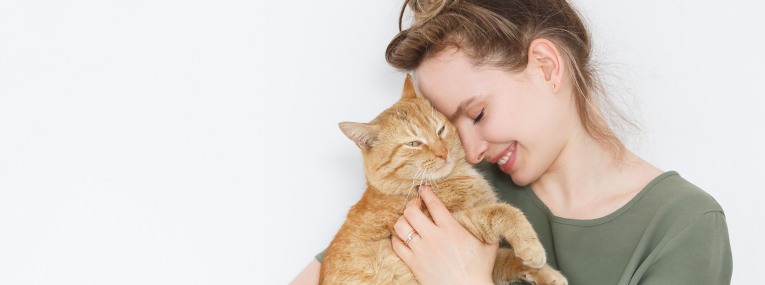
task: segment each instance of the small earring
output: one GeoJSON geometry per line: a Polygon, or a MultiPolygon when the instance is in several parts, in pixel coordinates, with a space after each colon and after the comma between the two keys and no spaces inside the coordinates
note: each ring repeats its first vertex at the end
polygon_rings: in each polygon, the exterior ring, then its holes
{"type": "Polygon", "coordinates": [[[553,88],[554,90],[555,86],[554,84],[550,86],[552,87],[550,88],[553,88]]]}

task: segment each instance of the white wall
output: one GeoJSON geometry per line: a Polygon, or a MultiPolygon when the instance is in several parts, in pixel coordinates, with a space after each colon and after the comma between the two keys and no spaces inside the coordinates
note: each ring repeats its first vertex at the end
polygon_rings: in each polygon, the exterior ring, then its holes
{"type": "MultiPolygon", "coordinates": [[[[0,284],[286,284],[333,236],[364,189],[360,154],[336,127],[339,121],[368,121],[398,99],[404,76],[387,66],[382,55],[395,32],[400,1],[305,1],[1,1],[0,6],[0,275],[0,284]]],[[[765,101],[761,86],[765,61],[765,20],[762,1],[707,1],[655,0],[634,1],[578,0],[595,27],[596,37],[610,62],[617,62],[626,87],[640,103],[645,132],[632,138],[631,146],[641,155],[664,170],[674,170],[715,197],[726,211],[734,257],[734,284],[758,283],[765,249],[762,242],[764,209],[762,179],[765,172],[765,101]]]]}

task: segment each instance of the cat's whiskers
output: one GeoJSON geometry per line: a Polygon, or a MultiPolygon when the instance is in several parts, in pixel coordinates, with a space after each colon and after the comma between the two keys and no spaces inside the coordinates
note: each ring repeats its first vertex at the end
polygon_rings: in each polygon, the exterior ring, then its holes
{"type": "Polygon", "coordinates": [[[430,178],[431,184],[431,188],[432,188],[434,193],[436,193],[437,190],[440,194],[441,191],[437,184],[436,183],[434,177],[433,179],[433,175],[431,172],[430,178]]]}
{"type": "MultiPolygon", "coordinates": [[[[427,182],[426,178],[427,178],[428,173],[429,169],[426,167],[425,166],[423,173],[423,174],[420,180],[419,184],[420,186],[423,185],[423,181],[427,182]]],[[[417,196],[419,199],[419,188],[418,186],[417,196]]]]}
{"type": "Polygon", "coordinates": [[[412,190],[416,182],[417,178],[421,173],[422,172],[418,170],[413,177],[412,185],[407,189],[407,196],[406,196],[403,204],[405,205],[408,200],[409,196],[410,195],[411,195],[412,190]]]}
{"type": "Polygon", "coordinates": [[[407,192],[407,196],[405,198],[403,202],[402,211],[406,206],[406,204],[409,200],[409,196],[410,196],[413,189],[418,176],[426,174],[423,172],[425,171],[418,170],[413,177],[412,185],[410,187],[407,192]]]}
{"type": "MultiPolygon", "coordinates": [[[[432,169],[428,168],[425,168],[426,174],[424,178],[426,179],[426,182],[429,182],[433,180],[431,178],[432,174],[430,171],[432,169]]],[[[418,198],[422,197],[421,196],[418,190],[418,198]]],[[[426,198],[424,198],[423,196],[423,198],[427,204],[427,202],[426,198]]],[[[432,186],[432,183],[431,184],[432,186]]]]}
{"type": "Polygon", "coordinates": [[[437,190],[440,192],[442,192],[438,185],[437,185],[435,180],[431,175],[431,182],[432,184],[435,188],[437,190]]]}

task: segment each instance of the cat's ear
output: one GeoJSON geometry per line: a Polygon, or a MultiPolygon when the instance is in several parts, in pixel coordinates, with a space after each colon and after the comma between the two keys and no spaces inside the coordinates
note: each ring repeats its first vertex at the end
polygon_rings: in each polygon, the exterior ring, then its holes
{"type": "Polygon", "coordinates": [[[377,131],[375,126],[368,124],[363,123],[347,122],[342,122],[338,124],[340,128],[347,137],[355,142],[357,146],[361,149],[367,149],[371,147],[377,138],[377,131]]]}
{"type": "Polygon", "coordinates": [[[414,84],[413,80],[410,74],[407,74],[401,99],[403,100],[406,99],[413,99],[417,98],[417,93],[414,84]]]}

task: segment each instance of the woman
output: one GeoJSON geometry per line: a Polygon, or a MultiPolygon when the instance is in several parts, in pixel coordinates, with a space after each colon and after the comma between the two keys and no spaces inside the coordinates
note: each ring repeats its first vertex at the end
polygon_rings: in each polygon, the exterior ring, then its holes
{"type": "MultiPolygon", "coordinates": [[[[732,259],[724,212],[712,197],[671,171],[663,172],[626,149],[607,124],[601,109],[609,105],[590,64],[591,44],[589,35],[576,11],[564,0],[464,0],[460,1],[407,1],[414,14],[414,23],[395,37],[388,47],[386,58],[392,66],[415,74],[419,90],[441,112],[447,115],[457,128],[469,162],[477,165],[493,183],[501,199],[521,209],[530,220],[547,251],[549,264],[563,273],[571,284],[730,284],[732,259]]],[[[407,245],[395,236],[392,241],[394,250],[410,268],[421,284],[491,284],[491,270],[499,244],[482,244],[446,213],[431,189],[421,189],[426,205],[438,223],[434,223],[420,214],[402,216],[394,227],[398,235],[405,236],[414,230],[419,233],[407,245]]],[[[321,254],[294,280],[292,284],[317,284],[321,254]]],[[[417,200],[407,206],[417,208],[417,200]]]]}

